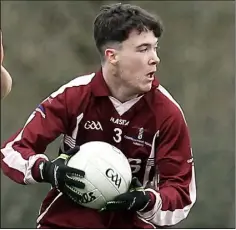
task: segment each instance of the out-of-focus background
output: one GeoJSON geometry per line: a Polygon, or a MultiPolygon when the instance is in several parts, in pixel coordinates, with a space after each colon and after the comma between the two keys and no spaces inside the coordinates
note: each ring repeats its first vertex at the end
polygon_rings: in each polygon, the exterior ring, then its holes
{"type": "MultiPolygon", "coordinates": [[[[234,95],[235,77],[234,69],[235,61],[234,49],[235,41],[235,24],[234,1],[124,1],[128,3],[133,3],[159,14],[164,23],[165,31],[160,41],[160,53],[161,63],[158,75],[162,84],[168,89],[183,108],[191,133],[193,150],[195,161],[197,185],[197,201],[186,220],[175,226],[175,228],[235,228],[235,155],[234,151],[235,133],[235,99],[234,95]]],[[[96,71],[100,64],[98,54],[94,46],[92,26],[93,20],[101,5],[116,1],[1,1],[1,25],[5,50],[5,57],[4,64],[13,77],[13,89],[11,93],[1,104],[1,143],[25,124],[29,115],[42,100],[63,84],[81,74],[96,71]]],[[[1,173],[1,228],[34,228],[39,207],[50,186],[43,184],[28,186],[19,185],[13,182],[1,173]]],[[[58,145],[58,139],[47,148],[47,154],[52,158],[57,155],[58,145]]]]}

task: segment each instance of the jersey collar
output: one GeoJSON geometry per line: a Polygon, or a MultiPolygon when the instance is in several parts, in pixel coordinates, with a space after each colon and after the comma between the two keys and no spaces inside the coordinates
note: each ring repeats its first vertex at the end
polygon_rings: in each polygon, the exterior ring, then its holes
{"type": "Polygon", "coordinates": [[[110,96],[111,94],[109,89],[105,81],[103,76],[102,69],[101,69],[95,73],[95,77],[92,79],[91,86],[93,94],[97,97],[106,96],[110,96]]]}

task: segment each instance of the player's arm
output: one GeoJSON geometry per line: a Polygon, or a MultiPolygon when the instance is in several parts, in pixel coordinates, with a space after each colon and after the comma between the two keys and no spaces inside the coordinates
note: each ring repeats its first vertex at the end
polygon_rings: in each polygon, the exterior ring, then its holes
{"type": "MultiPolygon", "coordinates": [[[[58,175],[58,167],[55,167],[55,163],[50,162],[44,153],[47,145],[60,135],[66,132],[70,118],[67,111],[66,100],[66,90],[62,87],[39,105],[37,109],[31,114],[23,128],[3,144],[1,151],[1,164],[4,174],[16,182],[22,184],[30,184],[42,181],[48,182],[57,187],[59,182],[65,179],[56,177],[60,174],[65,178],[66,168],[60,167],[62,170],[58,175]]],[[[61,163],[61,160],[57,161],[61,163]]]]}
{"type": "Polygon", "coordinates": [[[174,225],[186,218],[196,199],[196,193],[194,172],[189,135],[187,127],[184,118],[179,109],[177,109],[175,114],[171,115],[164,123],[159,131],[159,145],[156,154],[156,164],[160,180],[159,185],[155,190],[150,188],[143,188],[141,183],[135,178],[133,178],[130,189],[127,193],[122,194],[116,197],[114,201],[108,202],[102,210],[114,211],[119,210],[128,210],[137,211],[140,218],[157,226],[169,226],[174,225]]]}
{"type": "Polygon", "coordinates": [[[12,80],[11,76],[8,71],[4,68],[2,64],[3,62],[4,55],[4,51],[2,41],[2,31],[1,33],[1,99],[2,99],[7,96],[10,92],[12,87],[12,80]]]}
{"type": "Polygon", "coordinates": [[[174,225],[186,218],[191,208],[196,200],[196,190],[195,181],[194,168],[189,135],[187,125],[181,112],[179,109],[175,113],[166,120],[160,130],[159,143],[158,149],[156,155],[156,164],[159,175],[159,189],[156,191],[152,189],[145,190],[151,192],[155,195],[155,202],[151,210],[147,212],[140,213],[140,216],[158,226],[169,226],[174,225]]]}
{"type": "Polygon", "coordinates": [[[12,87],[12,80],[11,76],[7,70],[1,65],[1,99],[5,98],[10,92],[12,87]]]}

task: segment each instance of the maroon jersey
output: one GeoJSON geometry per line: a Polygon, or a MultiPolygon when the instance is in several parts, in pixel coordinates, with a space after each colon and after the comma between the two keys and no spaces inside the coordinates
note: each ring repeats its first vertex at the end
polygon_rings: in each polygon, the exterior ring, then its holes
{"type": "Polygon", "coordinates": [[[81,145],[89,141],[105,141],[119,148],[127,157],[131,165],[133,176],[138,177],[145,187],[154,193],[157,199],[162,201],[155,204],[152,210],[142,213],[124,213],[116,212],[102,213],[75,204],[64,195],[53,189],[49,192],[42,205],[37,222],[39,227],[66,228],[153,228],[157,226],[173,225],[186,218],[196,199],[195,179],[189,134],[185,119],[181,108],[164,88],[155,79],[151,90],[143,95],[123,103],[112,97],[104,80],[101,71],[84,76],[78,77],[60,88],[41,103],[31,115],[23,128],[8,140],[1,149],[2,167],[3,172],[14,181],[23,184],[29,184],[36,183],[39,176],[36,167],[42,159],[48,159],[44,153],[47,145],[60,135],[64,135],[61,148],[64,151],[77,145],[81,145]]]}

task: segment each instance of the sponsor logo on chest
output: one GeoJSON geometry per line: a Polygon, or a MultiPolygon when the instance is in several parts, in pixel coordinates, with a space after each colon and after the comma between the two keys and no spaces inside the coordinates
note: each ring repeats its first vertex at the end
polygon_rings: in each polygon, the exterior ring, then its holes
{"type": "Polygon", "coordinates": [[[110,121],[114,123],[115,124],[127,126],[129,123],[130,122],[124,119],[122,119],[111,117],[110,121]]]}
{"type": "MultiPolygon", "coordinates": [[[[147,145],[146,146],[152,147],[152,143],[150,139],[148,140],[144,140],[148,138],[146,137],[145,139],[145,134],[144,132],[145,130],[147,135],[147,130],[142,127],[131,127],[137,130],[135,135],[124,135],[124,138],[133,142],[134,145],[143,147],[143,146],[147,145]]],[[[153,136],[154,138],[154,135],[153,136]]]]}

